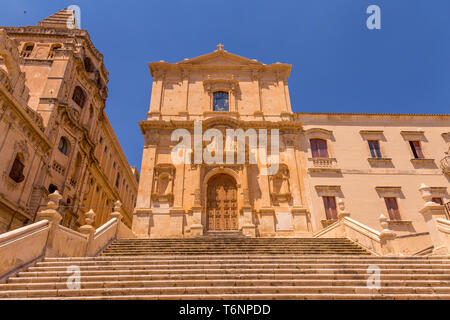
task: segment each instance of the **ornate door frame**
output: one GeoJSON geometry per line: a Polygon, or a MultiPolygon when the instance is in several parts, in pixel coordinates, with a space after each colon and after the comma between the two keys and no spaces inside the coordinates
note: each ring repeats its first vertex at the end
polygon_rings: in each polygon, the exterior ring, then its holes
{"type": "MultiPolygon", "coordinates": [[[[228,167],[216,167],[209,170],[205,173],[203,175],[201,187],[201,200],[202,206],[205,210],[202,210],[202,223],[206,231],[208,226],[207,215],[207,211],[208,203],[207,194],[208,184],[211,178],[212,178],[218,174],[227,174],[235,181],[237,194],[236,197],[236,204],[237,230],[241,229],[241,222],[240,215],[242,203],[241,195],[242,191],[239,174],[233,169],[228,167]]],[[[204,170],[205,168],[201,168],[204,170]]]]}
{"type": "Polygon", "coordinates": [[[237,195],[238,191],[236,181],[229,174],[220,173],[215,175],[208,181],[207,192],[207,204],[206,208],[207,224],[207,230],[214,231],[234,231],[239,229],[239,214],[237,208],[237,195]]]}

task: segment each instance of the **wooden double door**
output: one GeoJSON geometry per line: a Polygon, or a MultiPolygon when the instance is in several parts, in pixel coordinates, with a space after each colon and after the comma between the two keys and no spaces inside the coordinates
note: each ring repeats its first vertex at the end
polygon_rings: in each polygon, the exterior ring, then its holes
{"type": "Polygon", "coordinates": [[[209,179],[207,190],[207,230],[222,231],[237,230],[238,226],[237,203],[237,188],[235,180],[231,176],[224,174],[219,174],[209,179]]]}

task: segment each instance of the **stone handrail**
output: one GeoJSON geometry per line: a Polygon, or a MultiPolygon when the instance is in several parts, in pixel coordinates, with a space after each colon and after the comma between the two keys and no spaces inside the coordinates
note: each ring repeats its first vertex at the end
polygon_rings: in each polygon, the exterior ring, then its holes
{"type": "Polygon", "coordinates": [[[45,210],[39,212],[37,216],[37,222],[0,235],[0,282],[3,281],[14,273],[32,264],[43,257],[73,257],[96,256],[113,241],[118,238],[136,238],[134,234],[126,225],[121,222],[120,203],[116,204],[115,211],[111,213],[111,219],[97,229],[92,226],[95,214],[91,209],[87,214],[85,219],[87,224],[81,227],[78,232],[63,226],[59,224],[62,218],[58,211],[60,196],[56,190],[54,194],[49,195],[50,200],[45,210]]]}
{"type": "Polygon", "coordinates": [[[422,184],[419,189],[421,193],[422,197],[425,202],[424,207],[418,211],[422,214],[427,225],[431,240],[433,244],[433,255],[450,255],[450,220],[446,219],[446,214],[445,207],[432,201],[432,197],[431,188],[424,184],[422,184]]]}
{"type": "Polygon", "coordinates": [[[339,207],[338,220],[324,229],[315,234],[313,237],[318,238],[346,238],[351,240],[372,253],[376,255],[394,255],[398,253],[395,246],[394,240],[396,236],[395,233],[388,229],[387,218],[383,215],[380,216],[379,220],[383,230],[380,232],[349,217],[350,213],[345,210],[343,199],[339,199],[338,203],[339,207]]]}
{"type": "Polygon", "coordinates": [[[67,257],[84,256],[86,253],[88,243],[88,239],[85,235],[78,232],[69,228],[65,227],[59,224],[53,240],[53,256],[60,257],[67,257]]]}
{"type": "Polygon", "coordinates": [[[117,237],[119,239],[132,238],[136,238],[136,236],[130,228],[121,221],[119,223],[117,237]]]}
{"type": "Polygon", "coordinates": [[[347,238],[358,244],[367,250],[377,255],[383,255],[383,252],[381,248],[381,233],[355,220],[348,217],[344,217],[337,221],[326,228],[317,233],[312,237],[319,238],[347,238]]]}
{"type": "Polygon", "coordinates": [[[38,222],[0,235],[0,282],[4,281],[8,276],[25,267],[31,264],[44,256],[47,241],[50,229],[50,222],[47,220],[43,220],[38,222]]]}
{"type": "Polygon", "coordinates": [[[107,222],[97,229],[96,230],[88,247],[86,255],[89,256],[95,256],[99,253],[113,241],[117,238],[118,228],[118,222],[117,218],[112,218],[107,222]]]}

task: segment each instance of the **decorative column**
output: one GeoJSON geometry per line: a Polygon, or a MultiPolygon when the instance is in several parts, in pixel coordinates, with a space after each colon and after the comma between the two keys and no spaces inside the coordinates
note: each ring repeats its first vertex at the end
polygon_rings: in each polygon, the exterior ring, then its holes
{"type": "Polygon", "coordinates": [[[45,252],[45,256],[54,257],[59,256],[54,245],[54,242],[58,227],[62,219],[62,217],[58,210],[59,208],[59,203],[62,197],[57,190],[48,196],[49,200],[47,204],[46,209],[39,212],[38,213],[36,218],[36,222],[43,220],[48,220],[50,224],[49,232],[45,252]]]}
{"type": "Polygon", "coordinates": [[[195,189],[193,194],[194,196],[194,204],[192,208],[193,215],[192,218],[192,224],[190,228],[190,233],[192,237],[198,237],[202,236],[204,231],[204,227],[202,223],[202,217],[201,194],[201,166],[194,164],[195,170],[195,177],[194,181],[195,185],[195,189]]]}
{"type": "Polygon", "coordinates": [[[379,218],[380,226],[381,224],[382,229],[380,237],[381,244],[381,248],[383,256],[392,256],[396,255],[397,252],[396,247],[394,242],[396,238],[396,233],[393,231],[389,229],[389,226],[387,217],[383,214],[381,214],[379,218]]]}
{"type": "Polygon", "coordinates": [[[244,163],[242,173],[242,187],[243,203],[242,207],[244,219],[244,222],[242,226],[242,232],[245,236],[252,237],[256,237],[256,228],[253,222],[253,211],[250,202],[250,198],[248,180],[248,164],[244,163]]]}
{"type": "Polygon", "coordinates": [[[444,222],[449,221],[444,219],[445,217],[445,210],[444,206],[438,204],[432,201],[431,188],[425,184],[421,184],[419,190],[423,199],[425,202],[424,207],[418,211],[423,215],[423,216],[428,228],[429,233],[434,247],[433,250],[432,255],[446,255],[450,254],[450,236],[447,227],[439,223],[440,221],[444,222]]]}

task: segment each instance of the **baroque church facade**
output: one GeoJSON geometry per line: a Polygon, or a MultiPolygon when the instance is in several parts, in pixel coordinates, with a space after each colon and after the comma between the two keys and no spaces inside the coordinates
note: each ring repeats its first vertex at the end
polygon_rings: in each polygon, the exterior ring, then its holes
{"type": "Polygon", "coordinates": [[[57,190],[63,197],[61,204],[62,225],[74,229],[85,224],[85,212],[90,208],[94,208],[97,214],[94,222],[94,226],[100,226],[108,220],[115,202],[119,200],[122,204],[123,222],[131,227],[132,213],[136,199],[139,176],[135,168],[130,167],[105,113],[107,94],[108,73],[103,63],[103,56],[94,46],[86,31],[68,27],[74,20],[74,10],[65,9],[39,22],[37,26],[0,28],[0,219],[0,233],[12,230],[35,221],[37,212],[46,207],[48,194],[57,190]]]}
{"type": "MultiPolygon", "coordinates": [[[[380,229],[379,218],[381,214],[387,216],[389,227],[407,242],[425,246],[430,241],[425,222],[419,211],[423,204],[419,187],[423,184],[430,186],[433,200],[440,205],[448,204],[449,171],[450,115],[303,113],[292,112],[289,95],[288,80],[292,65],[282,63],[266,64],[230,53],[219,44],[216,51],[177,63],[159,62],[148,63],[153,80],[151,101],[146,120],[138,122],[145,140],[138,196],[133,218],[133,233],[142,238],[194,237],[221,232],[239,233],[252,237],[310,237],[337,221],[338,207],[343,202],[354,219],[371,228],[380,229]],[[261,174],[268,165],[261,162],[250,163],[247,148],[245,162],[238,163],[194,161],[194,123],[200,123],[202,133],[215,128],[225,134],[226,130],[279,130],[279,170],[273,174],[261,174]],[[171,154],[179,142],[171,134],[178,129],[184,129],[191,134],[189,161],[174,164],[171,154]]],[[[203,152],[212,145],[224,147],[203,137],[201,148],[203,152]]],[[[234,145],[235,157],[239,152],[234,145]]]]}

